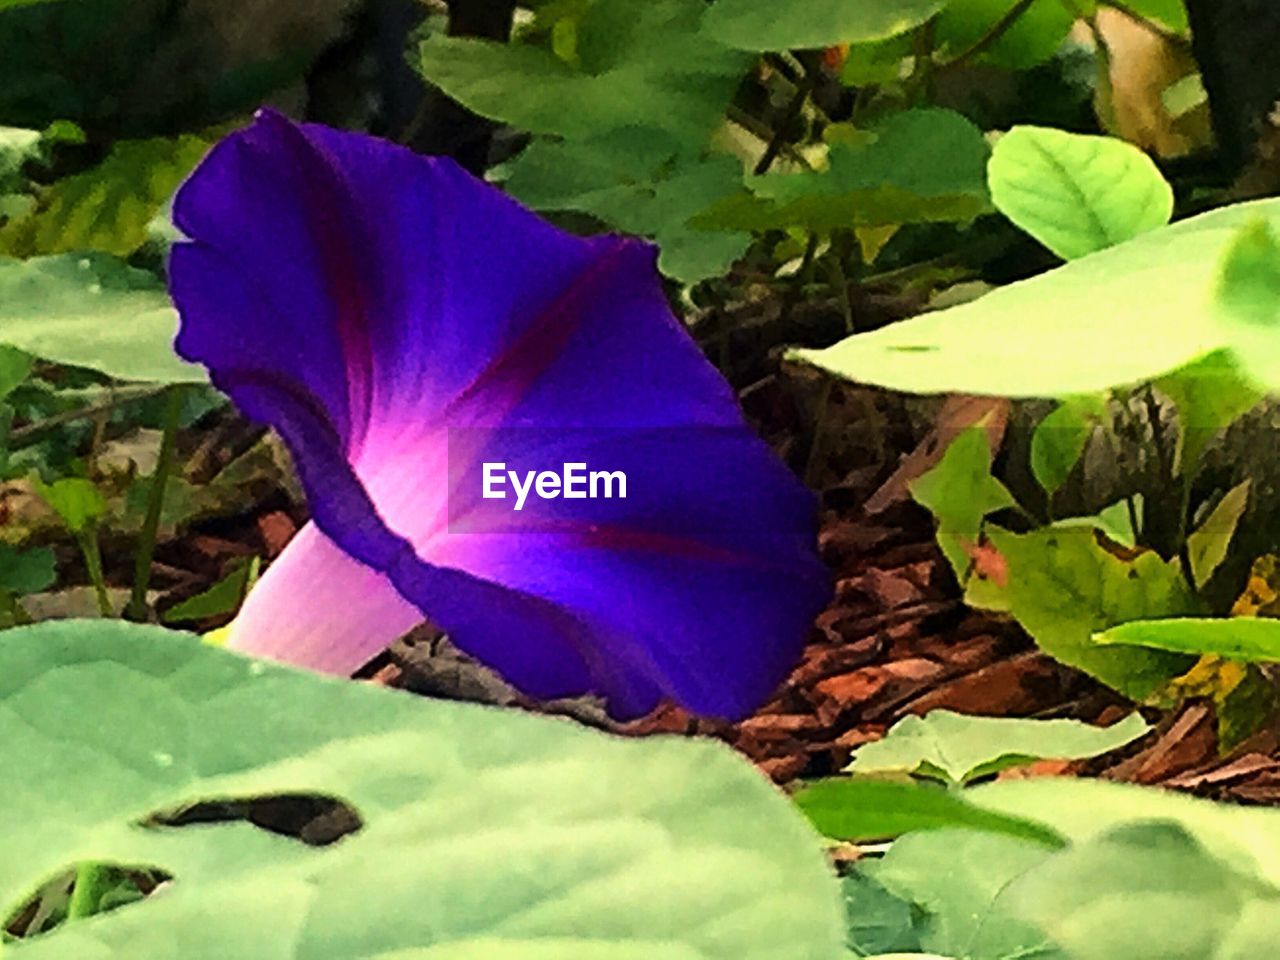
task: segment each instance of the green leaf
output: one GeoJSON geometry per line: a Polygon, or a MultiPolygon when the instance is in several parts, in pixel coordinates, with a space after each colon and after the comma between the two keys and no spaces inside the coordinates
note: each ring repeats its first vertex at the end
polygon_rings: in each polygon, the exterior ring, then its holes
{"type": "Polygon", "coordinates": [[[105,497],[95,484],[87,479],[73,477],[60,479],[48,485],[38,478],[32,478],[33,487],[38,494],[58,515],[71,533],[79,534],[95,526],[106,515],[107,505],[105,497]]]}
{"type": "Polygon", "coordinates": [[[1176,406],[1180,428],[1178,461],[1180,474],[1189,478],[1194,477],[1202,454],[1207,445],[1239,417],[1254,407],[1265,395],[1243,373],[1230,351],[1219,350],[1200,360],[1157,380],[1155,384],[1176,406]]]}
{"type": "Polygon", "coordinates": [[[1002,509],[1016,506],[1016,502],[1006,487],[991,474],[992,454],[986,429],[979,426],[963,430],[951,443],[941,459],[933,468],[912,482],[909,488],[914,499],[932,512],[937,520],[937,540],[958,578],[963,579],[971,561],[971,551],[977,545],[985,516],[1002,509]]]}
{"type": "Polygon", "coordinates": [[[32,358],[24,352],[14,348],[0,345],[0,401],[28,378],[32,365],[32,358]]]}
{"type": "Polygon", "coordinates": [[[797,48],[807,49],[882,40],[899,35],[923,24],[946,6],[949,0],[865,0],[856,4],[843,0],[718,0],[707,17],[707,30],[730,46],[752,51],[770,51],[797,48]]]}
{"type": "Polygon", "coordinates": [[[1195,612],[1198,606],[1177,566],[1146,550],[1131,560],[1120,557],[1102,547],[1091,529],[1053,526],[1020,535],[989,527],[986,535],[1008,564],[1008,585],[1003,592],[1007,608],[1046,653],[1060,661],[1082,670],[1134,700],[1142,700],[1170,679],[1185,672],[1192,665],[1188,658],[1164,652],[1129,648],[1100,646],[1093,641],[1094,634],[1126,621],[1165,616],[1178,616],[1195,612]]]}
{"type": "Polygon", "coordinates": [[[920,932],[916,927],[921,919],[920,912],[912,903],[891,893],[865,870],[857,869],[842,878],[842,888],[848,916],[848,947],[858,957],[879,956],[889,953],[917,953],[921,952],[920,932]]]}
{"type": "Polygon", "coordinates": [[[1000,138],[993,150],[987,173],[993,203],[1004,215],[1063,259],[1070,260],[1111,247],[1168,223],[1173,211],[1173,190],[1149,156],[1130,143],[1111,137],[1082,135],[1052,128],[1017,126],[1000,138]]]}
{"type": "Polygon", "coordinates": [[[188,135],[172,139],[166,138],[118,142],[102,163],[83,173],[59,180],[44,194],[34,211],[0,229],[0,251],[22,257],[91,250],[126,256],[138,249],[148,239],[148,224],[211,144],[204,138],[188,135]]]}
{"type": "Polygon", "coordinates": [[[850,841],[868,841],[892,838],[914,831],[959,827],[1004,834],[1050,846],[1059,845],[1061,841],[1054,832],[1028,820],[992,816],[986,811],[976,809],[959,794],[933,786],[861,777],[822,780],[805,787],[793,796],[797,805],[822,833],[835,839],[850,841]]]}
{"type": "Polygon", "coordinates": [[[1150,381],[1229,345],[1228,333],[1214,305],[1219,263],[1240,227],[1263,218],[1280,228],[1280,199],[1268,199],[1224,208],[1162,228],[1033,278],[1002,287],[970,303],[930,313],[849,338],[825,350],[797,350],[791,356],[852,380],[915,393],[955,392],[1022,397],[1059,397],[1100,392],[1113,387],[1150,381]]]}
{"type": "Polygon", "coordinates": [[[256,577],[260,562],[255,556],[250,562],[240,564],[229,574],[207,589],[175,605],[164,612],[161,617],[162,622],[170,624],[204,619],[234,612],[243,601],[252,582],[256,577]]]}
{"type": "Polygon", "coordinates": [[[935,42],[946,48],[952,59],[983,45],[976,58],[982,62],[1015,69],[1031,67],[1049,60],[1062,45],[1077,17],[1091,13],[1094,3],[1084,0],[1073,4],[1074,10],[1060,0],[1032,0],[1029,7],[1006,27],[1006,18],[1017,9],[1017,0],[952,0],[936,21],[935,42]]]}
{"type": "Polygon", "coordinates": [[[1066,398],[1038,424],[1032,436],[1030,463],[1033,475],[1047,493],[1052,494],[1065,482],[1081,456],[1090,437],[1107,410],[1107,399],[1105,394],[1066,398]]]}
{"type": "Polygon", "coordinates": [[[1145,735],[1150,728],[1137,713],[1103,729],[1073,720],[1028,720],[963,715],[945,710],[934,710],[924,717],[907,716],[896,723],[882,740],[864,745],[856,751],[850,771],[856,774],[880,774],[894,772],[940,776],[950,783],[959,784],[1040,759],[1082,759],[1106,753],[1145,735]]]}
{"type": "Polygon", "coordinates": [[[594,215],[619,230],[655,239],[660,247],[659,269],[685,284],[723,273],[744,253],[752,238],[745,231],[711,232],[690,229],[689,220],[717,200],[741,189],[743,177],[740,162],[729,156],[717,156],[687,160],[661,172],[643,162],[647,149],[636,141],[651,139],[645,132],[621,131],[583,141],[535,142],[513,162],[504,187],[524,203],[541,210],[577,210],[594,215]]]}
{"type": "Polygon", "coordinates": [[[101,253],[81,256],[66,255],[21,261],[0,258],[0,342],[50,361],[94,369],[118,379],[165,382],[204,382],[203,370],[176,357],[172,345],[178,318],[162,285],[151,275],[101,253]]]}
{"type": "Polygon", "coordinates": [[[1234,617],[1225,619],[1205,618],[1178,618],[1139,620],[1124,623],[1095,634],[1094,639],[1097,644],[1132,646],[1179,653],[1201,655],[1208,654],[1245,662],[1280,662],[1280,620],[1268,618],[1234,617]]]}
{"type": "Polygon", "coordinates": [[[1280,244],[1268,219],[1257,217],[1240,229],[1223,262],[1217,288],[1217,305],[1225,333],[1237,359],[1251,378],[1260,385],[1270,388],[1280,387],[1280,244]]]}
{"type": "Polygon", "coordinates": [[[22,550],[0,543],[0,592],[19,596],[40,592],[50,587],[56,580],[56,560],[52,549],[45,547],[22,550]]]}
{"type": "Polygon", "coordinates": [[[837,960],[844,937],[843,907],[817,837],[765,778],[720,743],[672,738],[623,740],[558,720],[413,696],[268,665],[204,646],[188,635],[114,622],[62,622],[8,631],[0,645],[0,738],[6,753],[0,772],[0,904],[15,908],[40,885],[78,861],[150,865],[171,873],[174,882],[150,898],[5,949],[17,958],[144,957],[148,960],[225,960],[229,958],[520,958],[524,960],[777,960],[837,960]],[[315,847],[238,822],[159,827],[155,817],[202,800],[321,795],[347,804],[360,820],[359,830],[328,846],[315,847]]]}
{"type": "Polygon", "coordinates": [[[421,69],[426,78],[475,112],[533,132],[577,139],[626,129],[651,131],[652,146],[645,155],[655,163],[666,159],[672,144],[694,155],[701,153],[713,129],[722,121],[727,106],[752,59],[748,54],[727,48],[708,32],[703,22],[707,7],[701,0],[612,0],[591,5],[577,26],[577,66],[564,62],[552,50],[521,44],[505,44],[441,35],[430,36],[421,46],[421,69]]]}
{"type": "Polygon", "coordinates": [[[1147,19],[1155,21],[1171,31],[1178,33],[1186,33],[1189,29],[1188,19],[1184,0],[1126,0],[1121,6],[1127,11],[1147,19]]]}
{"type": "Polygon", "coordinates": [[[963,830],[944,830],[932,833],[911,834],[896,842],[879,863],[869,863],[864,869],[896,897],[912,902],[923,915],[920,940],[922,950],[961,960],[1067,960],[1065,955],[1039,929],[1014,913],[1006,895],[1010,885],[1054,855],[1043,846],[1006,836],[963,830]]]}
{"type": "Polygon", "coordinates": [[[764,175],[747,181],[752,194],[723,200],[691,222],[707,229],[767,230],[800,227],[820,233],[857,226],[884,226],[915,222],[968,221],[989,209],[984,170],[989,151],[980,130],[958,113],[943,109],[929,108],[898,112],[872,131],[873,137],[857,144],[838,142],[831,146],[827,171],[764,175]]]}
{"type": "Polygon", "coordinates": [[[1012,882],[1005,904],[1061,944],[1073,960],[1202,960],[1229,957],[1246,960],[1230,943],[1242,935],[1234,932],[1243,922],[1252,940],[1258,917],[1245,915],[1265,906],[1273,918],[1263,929],[1280,934],[1280,891],[1246,870],[1241,871],[1175,822],[1127,823],[1048,859],[1012,882]]]}
{"type": "Polygon", "coordinates": [[[1196,588],[1202,588],[1226,557],[1229,545],[1248,503],[1251,480],[1246,479],[1226,493],[1203,523],[1187,539],[1187,551],[1196,588]]]}

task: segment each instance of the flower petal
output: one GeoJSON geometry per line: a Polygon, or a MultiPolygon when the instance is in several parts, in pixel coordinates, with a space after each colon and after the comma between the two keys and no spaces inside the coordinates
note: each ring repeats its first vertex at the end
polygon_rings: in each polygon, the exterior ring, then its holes
{"type": "MultiPolygon", "coordinates": [[[[747,428],[727,384],[701,355],[667,305],[647,245],[614,237],[583,239],[559,232],[446,160],[430,160],[369,137],[291,123],[270,113],[216,147],[175,200],[175,219],[192,241],[174,247],[171,286],[183,318],[178,351],[209,366],[212,379],[251,416],[277,428],[294,454],[318,531],[292,542],[254,593],[299,592],[312,562],[319,572],[340,566],[333,543],[353,559],[352,585],[386,595],[386,582],[472,653],[536,696],[601,691],[617,716],[644,712],[664,693],[701,712],[730,716],[746,713],[780,680],[830,587],[814,552],[814,500],[747,428]],[[593,469],[625,470],[630,484],[626,500],[540,500],[519,513],[478,495],[478,470],[483,459],[551,469],[590,456],[593,469]]],[[[324,669],[346,670],[392,640],[411,614],[402,609],[356,622],[346,651],[326,625],[323,642],[270,640],[272,619],[288,612],[270,597],[247,606],[233,645],[324,669]]],[[[331,622],[347,601],[346,589],[328,595],[305,591],[291,616],[331,622]]]]}

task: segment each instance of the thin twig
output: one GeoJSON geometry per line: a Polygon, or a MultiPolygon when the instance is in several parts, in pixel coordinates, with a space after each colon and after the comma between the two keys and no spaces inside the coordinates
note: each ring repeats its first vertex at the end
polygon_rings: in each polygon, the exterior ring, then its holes
{"type": "Polygon", "coordinates": [[[946,70],[963,65],[985,52],[1002,38],[1032,5],[1037,0],[1019,0],[1016,4],[992,26],[988,32],[968,48],[949,61],[941,65],[940,70],[946,70]]]}

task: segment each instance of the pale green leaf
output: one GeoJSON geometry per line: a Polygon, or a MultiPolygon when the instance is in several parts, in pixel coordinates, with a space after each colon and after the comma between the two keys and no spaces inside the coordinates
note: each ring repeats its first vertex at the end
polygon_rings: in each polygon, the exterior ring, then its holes
{"type": "Polygon", "coordinates": [[[959,784],[1040,759],[1082,759],[1106,753],[1143,736],[1150,728],[1136,713],[1104,729],[1073,720],[1028,720],[997,717],[968,716],[945,710],[933,710],[924,717],[908,716],[897,722],[882,739],[858,748],[849,769],[853,774],[922,773],[959,784]]]}
{"type": "Polygon", "coordinates": [[[1014,913],[1007,901],[1007,890],[1013,882],[1054,855],[1046,847],[1003,835],[950,829],[906,836],[894,844],[880,862],[867,864],[863,869],[898,898],[912,901],[924,915],[919,924],[922,949],[959,960],[1068,960],[1039,928],[1014,913]]]}
{"type": "Polygon", "coordinates": [[[1135,146],[1117,138],[1084,135],[1051,128],[1018,126],[1000,138],[993,150],[987,172],[992,199],[997,209],[1063,259],[1071,260],[1111,247],[1168,223],[1173,209],[1173,190],[1149,157],[1135,146]]]}
{"type": "Polygon", "coordinates": [[[73,534],[83,533],[96,525],[106,515],[107,505],[105,496],[92,481],[83,478],[72,477],[59,479],[48,485],[37,478],[32,479],[33,487],[39,495],[54,511],[73,534]]]}
{"type": "Polygon", "coordinates": [[[817,837],[780,792],[746,762],[718,743],[672,738],[624,740],[558,720],[413,696],[268,665],[204,646],[188,635],[121,623],[67,622],[8,631],[0,645],[0,737],[6,753],[0,772],[0,904],[14,909],[41,884],[82,860],[161,867],[175,879],[144,901],[3,949],[17,960],[132,957],[159,960],[414,958],[538,958],[542,960],[839,960],[845,930],[840,896],[817,837]],[[357,814],[361,827],[332,846],[312,847],[240,822],[157,827],[153,817],[203,800],[300,795],[339,799],[357,814]]]}
{"type": "Polygon", "coordinates": [[[955,392],[1022,397],[1054,397],[1101,392],[1112,387],[1150,381],[1228,345],[1228,334],[1215,302],[1220,263],[1240,228],[1261,218],[1280,228],[1280,198],[1229,206],[1155,231],[1027,280],[1002,287],[975,301],[854,336],[826,350],[795,350],[792,356],[852,380],[915,393],[955,392]]]}
{"type": "Polygon", "coordinates": [[[886,39],[913,29],[927,21],[947,5],[948,0],[863,0],[853,3],[842,0],[718,0],[707,17],[707,29],[730,46],[753,51],[821,48],[842,43],[859,43],[886,39]]]}
{"type": "Polygon", "coordinates": [[[1280,662],[1280,620],[1250,617],[1226,618],[1178,618],[1139,620],[1123,623],[1094,635],[1095,643],[1106,646],[1119,645],[1198,655],[1210,654],[1228,659],[1249,662],[1280,662]]]}
{"type": "Polygon", "coordinates": [[[178,318],[162,285],[151,274],[131,268],[106,254],[86,254],[37,258],[25,261],[0,258],[0,342],[47,360],[94,369],[119,379],[164,382],[203,382],[206,378],[201,368],[178,359],[172,346],[178,318]]]}

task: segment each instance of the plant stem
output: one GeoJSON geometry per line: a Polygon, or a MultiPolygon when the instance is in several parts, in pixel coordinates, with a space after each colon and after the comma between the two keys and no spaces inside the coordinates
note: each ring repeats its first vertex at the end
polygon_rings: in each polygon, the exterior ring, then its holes
{"type": "Polygon", "coordinates": [[[762,175],[769,169],[785,146],[788,130],[800,114],[812,88],[812,81],[807,78],[802,78],[776,126],[763,154],[753,170],[754,175],[762,175]]]}
{"type": "Polygon", "coordinates": [[[114,611],[107,591],[102,565],[101,553],[96,526],[90,526],[76,536],[86,567],[90,581],[94,588],[100,615],[106,618],[112,617],[114,611]]]}
{"type": "Polygon", "coordinates": [[[174,457],[174,446],[182,409],[183,391],[179,386],[169,387],[161,444],[150,490],[148,494],[147,509],[139,539],[131,595],[124,612],[124,618],[142,623],[148,619],[149,609],[146,598],[157,537],[163,510],[164,501],[174,457]]]}
{"type": "Polygon", "coordinates": [[[72,920],[87,917],[96,913],[108,884],[111,868],[103,863],[85,863],[78,866],[74,883],[67,909],[67,919],[72,920]]]}

